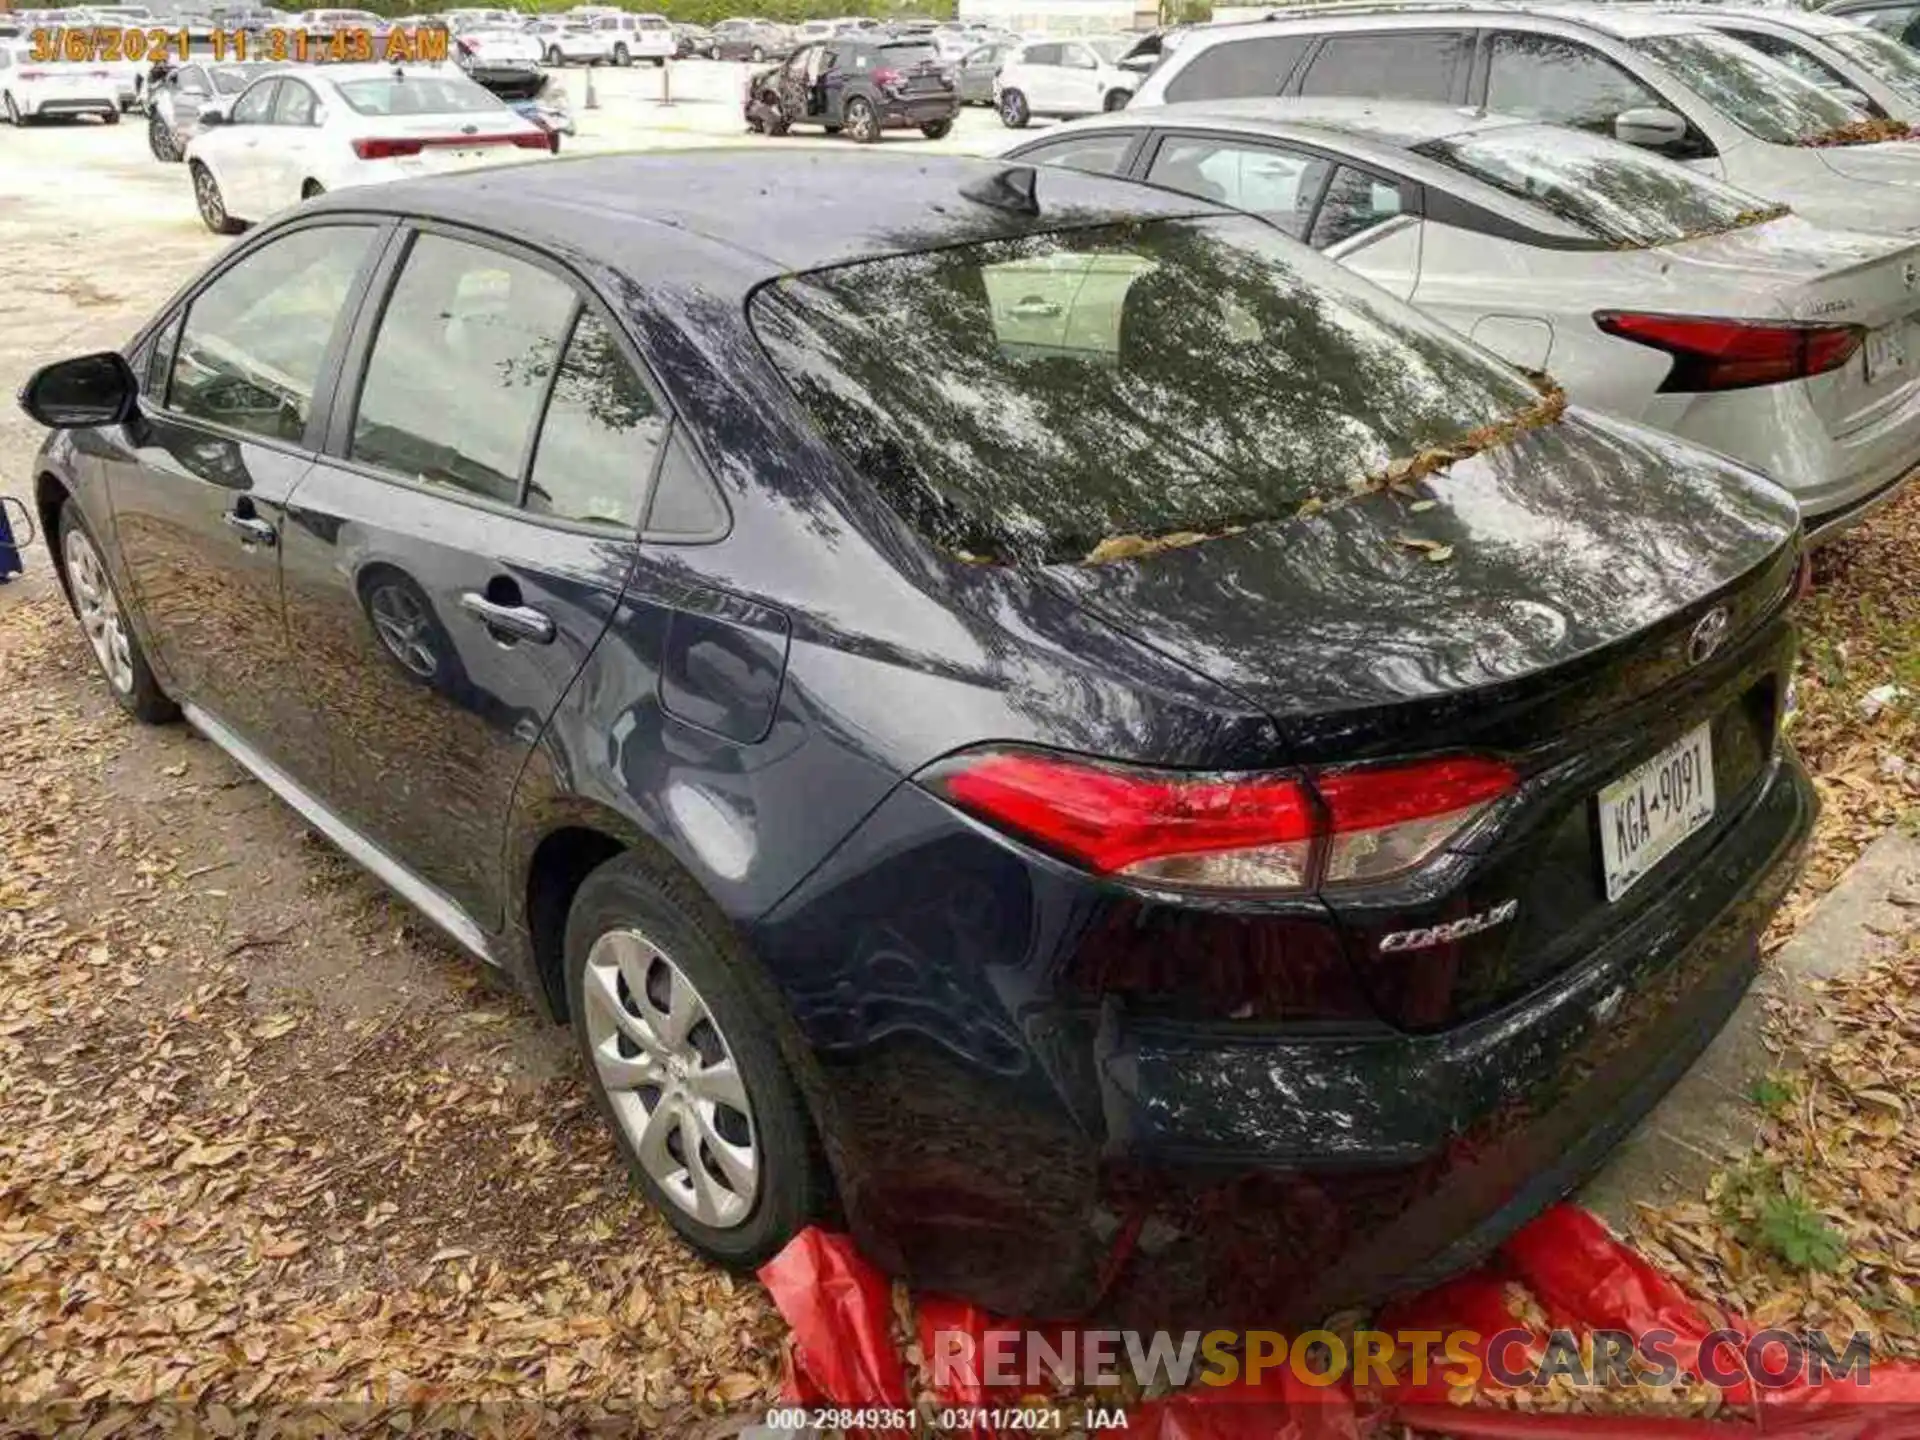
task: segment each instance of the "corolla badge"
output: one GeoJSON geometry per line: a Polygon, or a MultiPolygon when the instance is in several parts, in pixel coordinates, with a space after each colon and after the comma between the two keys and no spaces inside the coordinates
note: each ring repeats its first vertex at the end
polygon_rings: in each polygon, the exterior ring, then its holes
{"type": "Polygon", "coordinates": [[[1512,920],[1518,913],[1518,899],[1508,899],[1490,909],[1449,922],[1418,929],[1389,933],[1381,938],[1377,947],[1381,954],[1419,950],[1440,945],[1491,929],[1512,920]]]}
{"type": "Polygon", "coordinates": [[[1688,659],[1690,664],[1698,665],[1713,655],[1723,644],[1730,629],[1730,615],[1724,604],[1711,609],[1696,623],[1688,642],[1688,659]]]}

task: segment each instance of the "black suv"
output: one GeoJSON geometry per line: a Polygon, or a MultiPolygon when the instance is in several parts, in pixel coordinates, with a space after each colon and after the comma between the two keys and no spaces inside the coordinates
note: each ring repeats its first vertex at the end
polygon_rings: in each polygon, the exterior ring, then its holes
{"type": "Polygon", "coordinates": [[[783,63],[753,75],[744,105],[749,129],[782,135],[794,124],[820,124],[830,133],[842,131],[861,144],[878,141],[884,129],[918,127],[927,138],[940,139],[950,131],[960,104],[958,91],[932,43],[925,39],[879,40],[837,38],[803,46],[783,63]]]}

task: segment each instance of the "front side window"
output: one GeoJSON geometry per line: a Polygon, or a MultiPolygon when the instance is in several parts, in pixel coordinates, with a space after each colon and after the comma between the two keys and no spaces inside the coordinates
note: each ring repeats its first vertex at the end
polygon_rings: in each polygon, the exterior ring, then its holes
{"type": "Polygon", "coordinates": [[[1270,147],[1193,137],[1170,137],[1161,144],[1147,176],[1152,183],[1261,215],[1298,239],[1304,239],[1331,164],[1322,158],[1284,152],[1270,147]]]}
{"type": "Polygon", "coordinates": [[[1522,378],[1458,337],[1250,216],[1226,216],[1085,227],[856,263],[776,281],[754,293],[749,316],[769,355],[824,435],[896,510],[934,543],[965,557],[1025,564],[1078,560],[1110,537],[1204,531],[1293,515],[1305,500],[1334,498],[1390,462],[1531,412],[1540,397],[1522,378]]]}
{"type": "Polygon", "coordinates": [[[1526,33],[1499,33],[1492,38],[1486,109],[1611,135],[1615,118],[1624,111],[1639,108],[1669,108],[1658,96],[1611,60],[1586,45],[1556,36],[1526,33]]]}
{"type": "Polygon", "coordinates": [[[1081,45],[1063,45],[1061,50],[1059,63],[1066,68],[1079,69],[1097,69],[1097,63],[1092,53],[1081,45]]]}
{"type": "Polygon", "coordinates": [[[326,225],[304,228],[266,244],[226,270],[192,301],[177,347],[165,402],[172,411],[271,439],[295,443],[302,441],[311,413],[315,387],[346,301],[376,230],[366,225],[326,225]]]}
{"type": "Polygon", "coordinates": [[[1055,44],[1041,44],[1028,47],[1023,56],[1024,62],[1033,65],[1055,65],[1061,63],[1062,46],[1055,44]]]}
{"type": "Polygon", "coordinates": [[[1404,34],[1359,34],[1331,36],[1312,60],[1301,85],[1301,94],[1315,96],[1340,96],[1444,102],[1453,100],[1472,49],[1469,35],[1436,31],[1404,34]]]}
{"type": "Polygon", "coordinates": [[[1169,102],[1279,95],[1312,42],[1312,36],[1268,36],[1215,44],[1197,52],[1190,63],[1180,69],[1168,83],[1165,94],[1169,102]]]}
{"type": "Polygon", "coordinates": [[[631,530],[638,518],[638,506],[665,428],[665,420],[606,325],[591,312],[582,312],[568,345],[548,403],[526,492],[525,506],[529,511],[570,520],[607,523],[631,530]]]}
{"type": "Polygon", "coordinates": [[[416,238],[384,311],[366,368],[351,440],[350,458],[432,485],[447,487],[499,503],[518,505],[524,461],[577,302],[571,288],[549,272],[505,253],[428,233],[416,238]]]}
{"type": "Polygon", "coordinates": [[[1763,141],[1780,144],[1799,144],[1823,138],[1860,121],[1860,113],[1793,72],[1729,37],[1715,32],[1644,37],[1633,42],[1634,49],[1668,72],[1739,127],[1763,141]]]}
{"type": "Polygon", "coordinates": [[[211,93],[206,73],[199,66],[188,66],[179,71],[174,82],[176,90],[180,93],[199,96],[211,93]]]}
{"type": "Polygon", "coordinates": [[[246,91],[234,105],[231,121],[236,124],[267,124],[279,85],[278,80],[266,79],[258,82],[246,91]]]}
{"type": "Polygon", "coordinates": [[[1414,151],[1546,211],[1611,245],[1652,246],[1725,231],[1779,213],[1779,207],[1680,164],[1597,137],[1518,124],[1424,143],[1414,151]]]}
{"type": "Polygon", "coordinates": [[[1335,172],[1328,185],[1325,197],[1315,216],[1309,242],[1315,249],[1323,249],[1351,239],[1401,214],[1399,185],[1342,165],[1335,172]]]}
{"type": "Polygon", "coordinates": [[[307,86],[296,81],[288,80],[282,82],[273,112],[274,124],[291,126],[309,126],[314,123],[317,107],[316,96],[307,86]]]}

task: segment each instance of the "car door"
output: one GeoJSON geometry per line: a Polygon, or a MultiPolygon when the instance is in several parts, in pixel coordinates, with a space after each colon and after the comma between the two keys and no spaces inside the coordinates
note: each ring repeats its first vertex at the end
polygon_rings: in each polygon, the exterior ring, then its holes
{"type": "Polygon", "coordinates": [[[286,621],[300,681],[325,709],[336,778],[329,803],[362,835],[485,929],[499,922],[502,827],[519,770],[615,610],[634,557],[638,518],[666,421],[605,309],[551,259],[473,232],[423,226],[395,243],[351,341],[324,454],[289,515],[284,555],[286,621]]]}
{"type": "Polygon", "coordinates": [[[326,765],[305,744],[312,731],[303,690],[292,681],[280,599],[279,545],[287,502],[310,469],[322,435],[316,401],[344,346],[355,300],[370,278],[382,228],[374,222],[328,219],[286,230],[243,250],[202,285],[155,330],[137,419],[115,432],[103,460],[118,542],[148,648],[174,697],[206,713],[307,785],[323,782],[326,765]]]}
{"type": "Polygon", "coordinates": [[[272,109],[269,139],[260,152],[260,169],[264,212],[270,214],[298,202],[309,179],[314,176],[317,162],[315,148],[321,142],[319,98],[311,87],[302,80],[290,76],[282,79],[272,109]]]}
{"type": "Polygon", "coordinates": [[[229,214],[256,221],[271,212],[268,200],[272,187],[265,173],[272,162],[272,112],[281,82],[277,76],[268,76],[254,82],[235,100],[222,133],[213,145],[213,160],[229,214]]]}
{"type": "Polygon", "coordinates": [[[1076,42],[1067,42],[1060,47],[1060,64],[1053,73],[1057,87],[1057,98],[1052,102],[1053,106],[1066,113],[1092,113],[1102,110],[1101,73],[1099,60],[1087,46],[1076,42]]]}
{"type": "Polygon", "coordinates": [[[1062,47],[1056,43],[1030,44],[1015,56],[1015,78],[1011,83],[1024,92],[1029,110],[1034,113],[1049,113],[1057,107],[1059,59],[1062,47]]]}
{"type": "Polygon", "coordinates": [[[1308,244],[1404,299],[1410,298],[1417,286],[1421,260],[1422,224],[1417,209],[1418,188],[1390,175],[1343,163],[1335,168],[1322,191],[1307,237],[1308,244]]]}

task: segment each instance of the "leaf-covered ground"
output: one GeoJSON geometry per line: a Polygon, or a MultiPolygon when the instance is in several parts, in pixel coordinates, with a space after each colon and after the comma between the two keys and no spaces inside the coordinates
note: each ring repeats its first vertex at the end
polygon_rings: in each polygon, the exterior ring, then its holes
{"type": "Polygon", "coordinates": [[[701,1264],[631,1196],[562,1038],[482,978],[219,754],[182,727],[142,730],[109,704],[66,612],[47,592],[0,606],[0,1304],[0,1394],[10,1423],[131,1423],[129,1406],[166,1396],[194,1406],[216,1434],[271,1412],[311,1427],[385,1429],[400,1406],[414,1427],[526,1433],[595,1422],[681,1435],[765,1404],[776,1380],[780,1324],[759,1288],[701,1264]]]}

